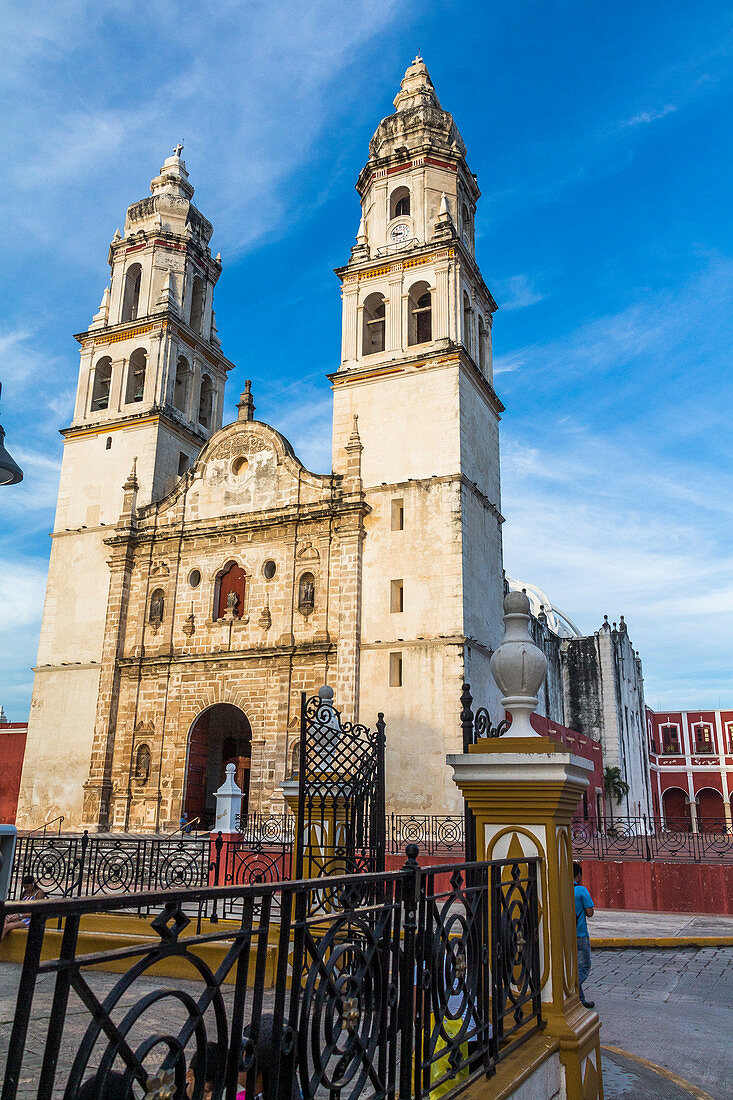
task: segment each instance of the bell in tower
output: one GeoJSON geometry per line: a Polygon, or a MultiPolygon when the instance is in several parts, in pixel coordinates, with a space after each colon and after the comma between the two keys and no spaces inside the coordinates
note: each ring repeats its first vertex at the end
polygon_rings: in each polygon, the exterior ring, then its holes
{"type": "Polygon", "coordinates": [[[466,148],[452,116],[442,108],[424,61],[417,56],[406,72],[394,102],[395,112],[382,120],[370,142],[368,160],[356,181],[363,211],[356,240],[348,265],[338,271],[343,283],[343,317],[342,370],[435,354],[460,346],[489,385],[492,380],[491,351],[492,314],[497,307],[476,266],[474,223],[480,188],[466,161],[466,148]]]}

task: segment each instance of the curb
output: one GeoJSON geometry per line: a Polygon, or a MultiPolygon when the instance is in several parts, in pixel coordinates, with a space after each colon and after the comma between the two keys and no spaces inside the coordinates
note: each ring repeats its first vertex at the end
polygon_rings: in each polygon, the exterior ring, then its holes
{"type": "Polygon", "coordinates": [[[626,948],[653,949],[681,947],[682,948],[733,947],[733,936],[714,936],[621,937],[607,937],[591,938],[591,949],[622,949],[626,948]]]}
{"type": "Polygon", "coordinates": [[[615,1045],[607,1044],[601,1044],[601,1051],[627,1059],[641,1066],[682,1089],[696,1100],[715,1100],[710,1094],[687,1080],[647,1059],[632,1053],[615,1045]]]}

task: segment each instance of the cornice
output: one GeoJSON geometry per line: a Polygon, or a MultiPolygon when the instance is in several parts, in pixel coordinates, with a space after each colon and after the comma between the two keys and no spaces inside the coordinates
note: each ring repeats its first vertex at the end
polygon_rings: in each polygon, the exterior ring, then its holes
{"type": "Polygon", "coordinates": [[[379,365],[370,365],[363,367],[340,369],[327,375],[333,387],[369,381],[387,376],[396,375],[417,367],[422,370],[443,368],[458,364],[468,370],[473,381],[484,396],[498,417],[506,410],[504,405],[471,356],[462,345],[450,343],[448,347],[385,362],[379,365]]]}
{"type": "Polygon", "coordinates": [[[238,650],[213,651],[192,653],[177,651],[142,657],[122,657],[117,659],[116,663],[121,672],[128,677],[139,669],[148,671],[160,668],[168,668],[171,664],[192,665],[226,664],[258,661],[264,659],[288,659],[294,656],[309,657],[321,657],[335,654],[337,647],[336,642],[307,642],[284,646],[262,647],[238,650]]]}
{"type": "Polygon", "coordinates": [[[125,533],[116,532],[103,541],[111,547],[123,545],[129,541],[140,547],[153,541],[159,543],[170,539],[178,542],[182,537],[184,543],[199,538],[223,538],[233,535],[244,535],[259,531],[267,531],[273,527],[292,527],[306,523],[317,523],[328,519],[353,517],[358,520],[369,514],[372,510],[362,493],[350,497],[290,506],[284,509],[277,509],[202,520],[187,520],[182,532],[180,516],[172,515],[170,522],[164,525],[154,525],[127,529],[125,533]]]}

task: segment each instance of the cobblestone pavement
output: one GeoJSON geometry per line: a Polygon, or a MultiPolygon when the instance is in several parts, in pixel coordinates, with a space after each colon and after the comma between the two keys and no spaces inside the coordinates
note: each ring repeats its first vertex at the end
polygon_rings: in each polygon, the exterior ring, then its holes
{"type": "MultiPolygon", "coordinates": [[[[684,948],[652,950],[595,950],[586,992],[594,1000],[602,1022],[601,1043],[614,1046],[663,1067],[699,1087],[716,1100],[729,1100],[733,1095],[733,1060],[730,1037],[733,1027],[733,948],[684,948]]],[[[679,1100],[686,1096],[701,1096],[654,1074],[640,1064],[611,1052],[604,1054],[606,1100],[679,1100]]],[[[51,975],[39,977],[19,1095],[24,1100],[36,1096],[38,1073],[46,1040],[52,985],[51,975]]],[[[5,1064],[12,1024],[20,967],[12,964],[0,965],[0,1067],[5,1064]]],[[[91,1019],[87,1010],[72,993],[60,1063],[69,1065],[91,1019]]],[[[150,989],[180,988],[181,982],[173,978],[140,979],[122,1003],[128,1008],[150,989]]],[[[160,1031],[164,1023],[175,1024],[176,1009],[169,1001],[157,1006],[150,1030],[160,1031]]],[[[97,995],[102,997],[117,981],[120,975],[86,972],[97,995]]],[[[226,986],[222,993],[227,1007],[234,992],[226,986]]]]}
{"type": "MultiPolygon", "coordinates": [[[[653,1062],[703,1089],[717,1100],[729,1100],[733,1095],[733,1050],[730,1039],[733,1028],[733,948],[681,948],[677,949],[594,950],[591,974],[585,986],[586,995],[593,1000],[602,1022],[601,1041],[653,1062]]],[[[615,1097],[630,1096],[635,1093],[615,1092],[615,1097]]],[[[660,1097],[668,1094],[661,1091],[647,1095],[660,1097]]]]}

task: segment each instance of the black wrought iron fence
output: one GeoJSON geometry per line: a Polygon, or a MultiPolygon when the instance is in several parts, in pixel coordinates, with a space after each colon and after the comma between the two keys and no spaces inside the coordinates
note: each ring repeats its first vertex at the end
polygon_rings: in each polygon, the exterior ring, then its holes
{"type": "Polygon", "coordinates": [[[388,852],[393,853],[403,851],[407,843],[416,843],[423,854],[457,853],[464,854],[464,818],[462,814],[450,815],[405,815],[391,814],[387,819],[387,834],[388,852]]]}
{"type": "Polygon", "coordinates": [[[1,907],[0,915],[25,912],[30,920],[3,1080],[2,1100],[16,1100],[21,1080],[24,1096],[75,1098],[84,1082],[94,1078],[99,1091],[118,1073],[129,1096],[186,1096],[186,1071],[194,1098],[202,1098],[207,1042],[217,1044],[214,1096],[233,1100],[239,1087],[254,1096],[258,1070],[266,1073],[268,1097],[343,1100],[424,1097],[458,1091],[474,1078],[491,1073],[499,1060],[541,1027],[537,861],[525,860],[420,868],[413,845],[401,871],[287,883],[13,903],[1,907]],[[90,914],[131,909],[159,910],[150,924],[151,939],[109,951],[80,954],[79,925],[90,914]],[[193,935],[183,905],[194,903],[207,912],[236,898],[241,906],[238,921],[193,935]],[[258,1039],[267,1013],[280,1057],[258,1065],[258,1039]]]}
{"type": "Polygon", "coordinates": [[[595,859],[696,862],[733,862],[733,829],[723,821],[700,822],[694,832],[690,820],[665,818],[641,816],[608,818],[600,821],[595,818],[574,820],[572,824],[573,854],[579,859],[595,859]]]}
{"type": "Polygon", "coordinates": [[[200,887],[208,883],[210,868],[210,841],[208,836],[201,838],[186,837],[170,840],[156,836],[146,838],[123,835],[114,838],[93,836],[85,832],[81,835],[37,836],[31,835],[18,838],[9,891],[10,900],[22,897],[22,880],[30,875],[48,896],[76,897],[200,887]]]}

